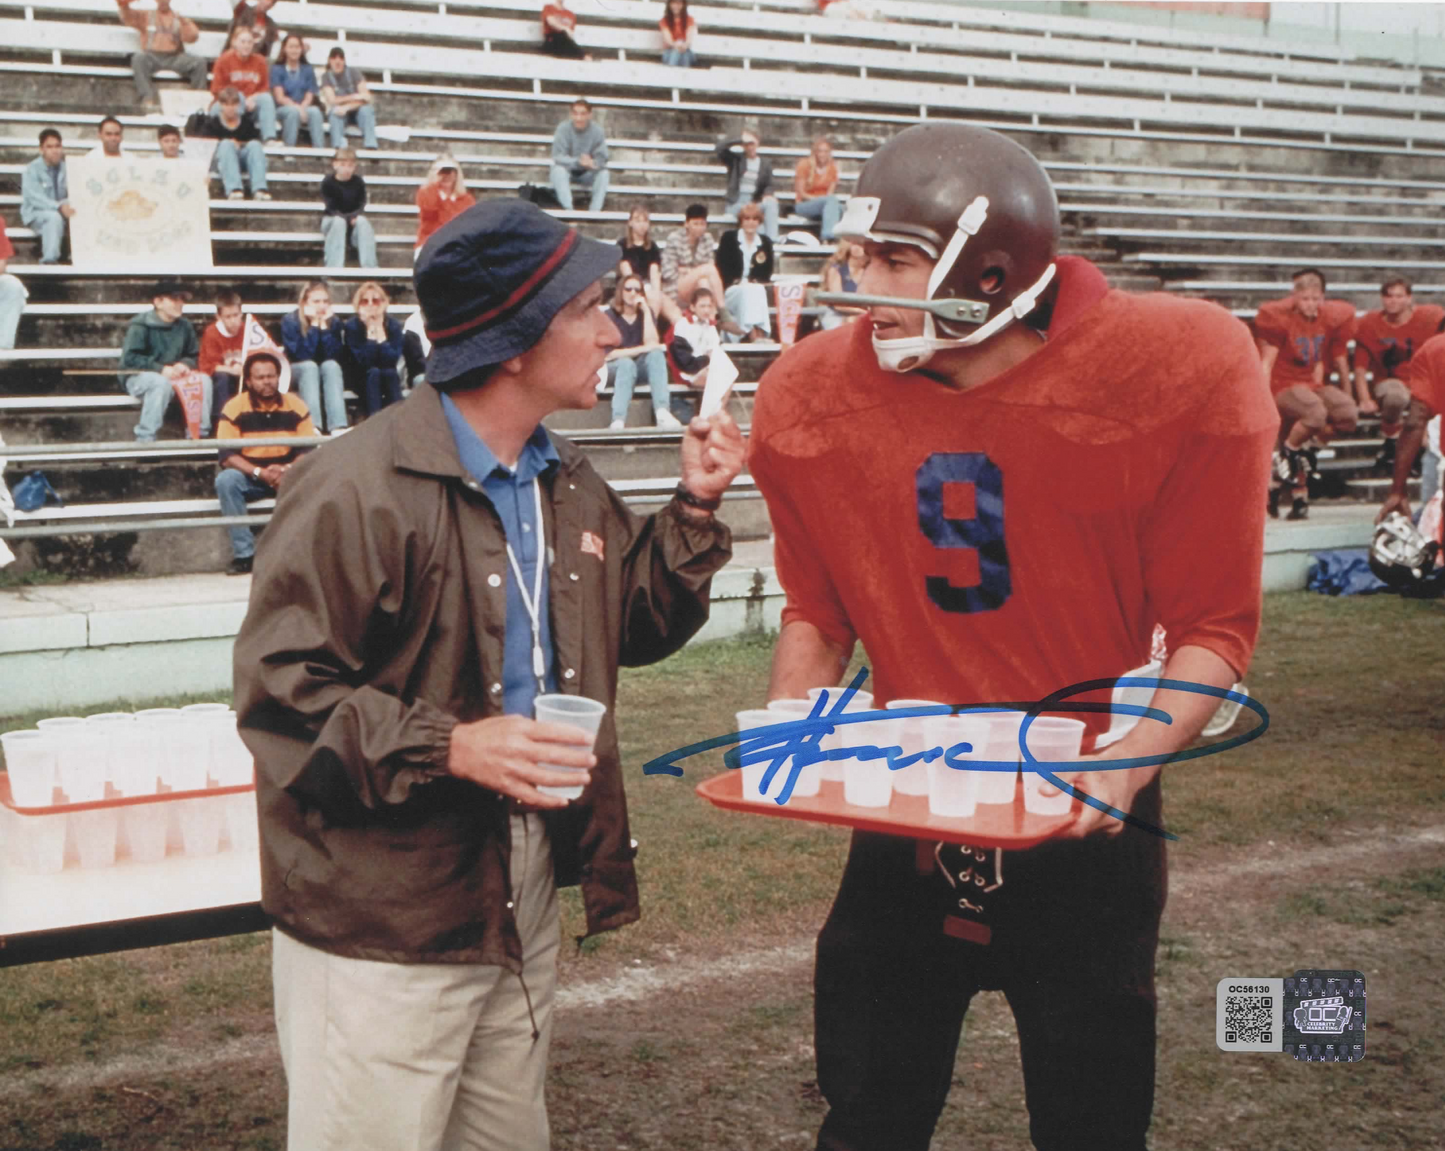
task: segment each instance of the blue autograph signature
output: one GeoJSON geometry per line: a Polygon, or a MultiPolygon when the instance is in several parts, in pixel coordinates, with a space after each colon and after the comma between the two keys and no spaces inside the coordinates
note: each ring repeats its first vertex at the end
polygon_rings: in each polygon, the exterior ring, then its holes
{"type": "Polygon", "coordinates": [[[1054,774],[1055,770],[1077,771],[1077,761],[1040,761],[1030,752],[1026,736],[1035,718],[1045,713],[1123,714],[1170,724],[1173,717],[1161,709],[1134,704],[1067,701],[1088,692],[1122,687],[1181,690],[1241,703],[1259,716],[1261,723],[1248,732],[1218,744],[1147,757],[1088,760],[1085,766],[1088,771],[1116,770],[1180,762],[1230,751],[1262,736],[1269,729],[1269,714],[1261,703],[1239,692],[1181,680],[1146,677],[1099,678],[1065,687],[1036,702],[1009,702],[968,706],[939,705],[904,709],[849,712],[845,710],[869,675],[864,666],[826,711],[830,693],[821,693],[808,716],[696,742],[644,763],[644,774],[683,775],[677,761],[702,752],[737,744],[723,755],[728,768],[767,762],[760,789],[766,793],[779,770],[791,759],[791,767],[775,803],[787,803],[804,767],[825,760],[887,760],[890,771],[942,759],[946,765],[957,770],[1017,771],[1021,765],[1013,761],[961,760],[973,747],[965,742],[906,755],[898,745],[882,748],[872,745],[823,749],[820,740],[841,725],[932,715],[979,715],[1007,711],[1024,711],[1018,739],[1024,770],[1035,772],[1051,785],[1129,825],[1170,840],[1178,837],[1084,792],[1054,774]]]}

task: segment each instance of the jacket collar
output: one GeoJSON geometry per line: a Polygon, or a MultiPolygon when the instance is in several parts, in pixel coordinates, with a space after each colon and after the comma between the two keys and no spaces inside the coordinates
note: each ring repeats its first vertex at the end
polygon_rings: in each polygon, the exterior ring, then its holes
{"type": "MultiPolygon", "coordinates": [[[[430,476],[464,481],[466,477],[451,430],[442,407],[440,393],[427,383],[412,389],[411,394],[398,406],[392,424],[392,464],[395,469],[430,476]]],[[[549,432],[549,436],[560,458],[560,470],[573,473],[582,463],[585,455],[566,439],[549,432]]]]}

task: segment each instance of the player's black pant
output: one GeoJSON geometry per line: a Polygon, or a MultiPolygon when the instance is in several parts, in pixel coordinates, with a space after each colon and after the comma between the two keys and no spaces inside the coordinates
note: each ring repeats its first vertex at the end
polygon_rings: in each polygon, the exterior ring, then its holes
{"type": "MultiPolygon", "coordinates": [[[[938,871],[920,876],[913,841],[856,833],[839,893],[818,941],[815,981],[815,1035],[819,1085],[831,1108],[819,1133],[818,1151],[925,1151],[950,1089],[962,1020],[975,991],[1001,988],[1010,1003],[1018,1027],[1032,1140],[1039,1151],[1143,1151],[1153,1103],[1155,1032],[1154,957],[1165,894],[1164,844],[1156,837],[1127,828],[1119,838],[1056,843],[1004,856],[1004,885],[987,896],[992,942],[986,946],[950,937],[941,930],[954,893],[938,871]]],[[[1146,819],[1157,812],[1157,783],[1134,810],[1146,819]]]]}

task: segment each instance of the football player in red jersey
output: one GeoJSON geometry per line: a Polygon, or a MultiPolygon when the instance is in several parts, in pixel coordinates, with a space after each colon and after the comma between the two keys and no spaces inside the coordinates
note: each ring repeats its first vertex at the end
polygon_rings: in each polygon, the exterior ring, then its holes
{"type": "MultiPolygon", "coordinates": [[[[869,261],[852,302],[867,308],[871,321],[812,336],[781,356],[759,385],[749,463],[769,508],[786,605],[772,669],[771,698],[803,697],[809,687],[837,684],[860,638],[873,665],[875,700],[932,699],[958,704],[1034,700],[1084,680],[1118,676],[1147,662],[1156,622],[1171,637],[1166,676],[1225,690],[1245,673],[1260,615],[1264,499],[1278,420],[1247,328],[1208,302],[1114,292],[1086,260],[1055,256],[1060,222],[1054,191],[1037,160],[1003,135],[956,122],[913,126],[884,144],[865,165],[837,233],[865,246],[869,261]],[[1152,356],[1161,332],[1170,334],[1174,355],[1152,356]]],[[[1160,768],[1090,769],[1068,777],[1114,812],[1082,804],[1062,835],[1026,851],[950,847],[859,831],[816,952],[815,1015],[818,1081],[830,1107],[816,1145],[827,1151],[923,1151],[949,1093],[963,1016],[975,991],[1003,989],[1017,1019],[1032,1138],[1037,1148],[1142,1151],[1152,1111],[1156,1008],[1152,970],[1167,880],[1163,839],[1119,817],[1161,824],[1160,768]]],[[[1169,756],[1195,739],[1219,701],[1207,695],[1161,689],[1153,700],[1174,722],[1139,725],[1109,751],[1110,758],[1169,756]]],[[[1085,714],[1092,740],[1109,717],[1085,714]]]]}
{"type": "Polygon", "coordinates": [[[1392,487],[1377,517],[1376,523],[1383,521],[1390,513],[1398,511],[1408,517],[1412,513],[1407,489],[1413,462],[1425,441],[1426,426],[1432,418],[1445,411],[1445,333],[1428,339],[1410,361],[1410,405],[1404,420],[1399,451],[1394,459],[1392,487]]]}
{"type": "Polygon", "coordinates": [[[1356,321],[1352,334],[1355,341],[1354,366],[1354,389],[1359,411],[1364,414],[1380,413],[1384,444],[1375,462],[1378,469],[1392,471],[1404,413],[1409,403],[1410,362],[1414,353],[1445,326],[1445,309],[1437,305],[1415,305],[1410,280],[1397,275],[1381,284],[1381,308],[1367,313],[1356,321]]]}
{"type": "Polygon", "coordinates": [[[1268,499],[1269,514],[1277,517],[1279,500],[1286,483],[1292,487],[1293,503],[1288,519],[1305,519],[1308,514],[1308,481],[1315,463],[1310,441],[1325,443],[1335,434],[1354,431],[1359,411],[1345,389],[1349,387],[1347,345],[1354,316],[1354,306],[1346,300],[1325,300],[1325,275],[1314,268],[1294,272],[1292,296],[1260,305],[1254,322],[1262,364],[1281,415],[1281,451],[1273,463],[1273,479],[1268,499]],[[1332,362],[1339,376],[1340,388],[1326,382],[1325,364],[1332,362]]]}

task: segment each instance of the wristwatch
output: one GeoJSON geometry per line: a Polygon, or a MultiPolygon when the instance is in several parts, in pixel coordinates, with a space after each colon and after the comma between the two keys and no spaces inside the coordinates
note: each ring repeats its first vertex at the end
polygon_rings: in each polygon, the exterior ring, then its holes
{"type": "Polygon", "coordinates": [[[679,482],[674,492],[674,498],[691,507],[710,512],[715,512],[721,505],[721,496],[710,499],[704,499],[691,492],[683,482],[679,482]]]}

